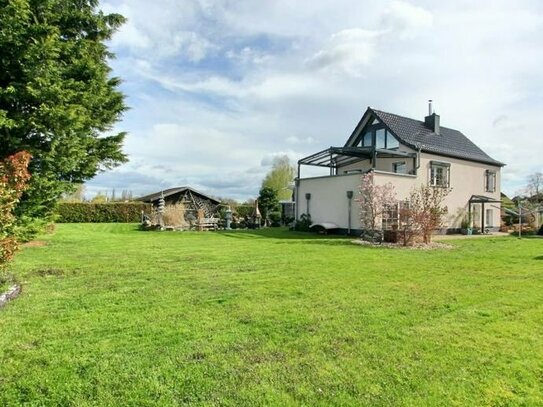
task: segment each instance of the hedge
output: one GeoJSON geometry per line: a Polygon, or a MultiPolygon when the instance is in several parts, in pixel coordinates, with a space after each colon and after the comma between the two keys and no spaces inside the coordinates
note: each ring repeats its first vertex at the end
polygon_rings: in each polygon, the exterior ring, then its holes
{"type": "Polygon", "coordinates": [[[123,202],[103,203],[81,203],[59,203],[57,212],[58,216],[57,222],[62,223],[135,223],[141,221],[141,211],[149,212],[150,205],[140,202],[131,202],[127,203],[123,202]]]}

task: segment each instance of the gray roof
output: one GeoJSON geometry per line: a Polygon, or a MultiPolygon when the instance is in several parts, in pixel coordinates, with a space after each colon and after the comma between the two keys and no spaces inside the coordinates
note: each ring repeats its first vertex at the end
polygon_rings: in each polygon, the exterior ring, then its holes
{"type": "Polygon", "coordinates": [[[152,202],[157,200],[163,195],[165,198],[172,195],[189,190],[193,193],[215,202],[219,205],[220,201],[214,198],[200,192],[190,187],[186,186],[171,188],[137,198],[135,199],[138,201],[148,202],[152,202]]]}
{"type": "Polygon", "coordinates": [[[367,112],[373,112],[376,117],[383,122],[388,129],[404,144],[414,149],[421,149],[421,151],[478,162],[486,163],[498,166],[504,166],[505,164],[492,158],[470,140],[460,131],[441,126],[439,135],[435,133],[430,129],[421,121],[377,110],[369,107],[367,112]]]}

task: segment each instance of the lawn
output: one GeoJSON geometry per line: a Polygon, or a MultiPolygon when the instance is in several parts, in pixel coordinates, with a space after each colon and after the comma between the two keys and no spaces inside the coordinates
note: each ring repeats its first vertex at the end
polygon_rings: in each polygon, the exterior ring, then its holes
{"type": "Polygon", "coordinates": [[[0,311],[0,405],[103,406],[156,406],[185,405],[220,406],[296,405],[315,406],[339,405],[406,406],[543,405],[543,239],[492,238],[448,241],[454,248],[428,251],[364,247],[351,244],[348,239],[300,234],[283,230],[217,232],[140,232],[132,225],[59,225],[55,234],[43,237],[47,245],[25,248],[12,267],[23,285],[23,294],[0,311]]]}

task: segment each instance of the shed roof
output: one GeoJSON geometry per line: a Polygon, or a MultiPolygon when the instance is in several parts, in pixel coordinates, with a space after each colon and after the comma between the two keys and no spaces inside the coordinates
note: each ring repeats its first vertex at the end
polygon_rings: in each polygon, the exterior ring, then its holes
{"type": "Polygon", "coordinates": [[[218,200],[192,188],[187,186],[182,186],[180,187],[176,187],[163,190],[150,194],[138,198],[135,200],[146,202],[153,202],[157,200],[162,196],[165,198],[172,195],[189,190],[190,192],[198,195],[218,204],[222,203],[218,200]]]}

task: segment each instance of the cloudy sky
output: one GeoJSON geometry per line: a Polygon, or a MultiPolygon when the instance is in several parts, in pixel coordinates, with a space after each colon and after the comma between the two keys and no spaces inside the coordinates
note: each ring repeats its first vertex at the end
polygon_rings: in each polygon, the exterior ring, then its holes
{"type": "Polygon", "coordinates": [[[257,195],[260,184],[275,155],[287,154],[294,160],[333,145],[343,145],[367,106],[423,120],[427,110],[427,99],[432,99],[443,126],[459,129],[494,158],[504,162],[502,190],[510,194],[520,190],[529,174],[543,169],[543,3],[539,0],[491,1],[375,0],[303,0],[102,0],[101,9],[122,14],[129,19],[109,45],[118,58],[110,62],[115,75],[123,79],[122,89],[131,108],[116,128],[129,133],[124,148],[131,162],[99,176],[87,184],[88,193],[128,189],[137,195],[173,186],[190,185],[209,194],[241,200],[257,195]]]}

